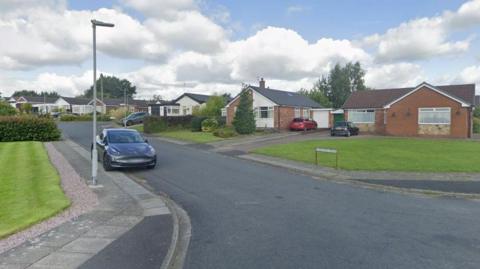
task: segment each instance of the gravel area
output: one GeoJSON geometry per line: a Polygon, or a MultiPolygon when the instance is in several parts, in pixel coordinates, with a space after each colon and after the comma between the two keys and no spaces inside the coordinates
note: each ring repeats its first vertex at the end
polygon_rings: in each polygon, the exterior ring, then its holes
{"type": "Polygon", "coordinates": [[[67,197],[70,199],[71,203],[70,207],[55,216],[40,223],[34,225],[27,229],[12,235],[4,239],[0,240],[0,254],[23,243],[29,240],[33,240],[38,236],[45,232],[50,230],[91,210],[99,203],[96,195],[86,184],[84,179],[80,177],[68,162],[55,148],[51,143],[44,143],[45,147],[48,153],[51,162],[57,170],[61,179],[61,185],[67,197]]]}

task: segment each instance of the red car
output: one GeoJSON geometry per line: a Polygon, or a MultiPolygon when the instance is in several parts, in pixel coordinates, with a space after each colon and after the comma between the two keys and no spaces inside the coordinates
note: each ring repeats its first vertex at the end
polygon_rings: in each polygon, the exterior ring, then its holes
{"type": "Polygon", "coordinates": [[[317,128],[317,124],[314,120],[302,118],[294,118],[289,127],[291,131],[296,130],[308,130],[315,129],[317,128]]]}

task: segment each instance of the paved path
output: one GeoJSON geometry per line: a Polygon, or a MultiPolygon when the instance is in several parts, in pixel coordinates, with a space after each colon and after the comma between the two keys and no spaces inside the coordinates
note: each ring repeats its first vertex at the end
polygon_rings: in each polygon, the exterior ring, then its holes
{"type": "MultiPolygon", "coordinates": [[[[480,228],[480,204],[475,201],[447,198],[436,198],[378,191],[351,185],[319,180],[287,170],[227,156],[187,146],[177,145],[152,139],[152,143],[158,152],[159,167],[150,171],[139,170],[130,173],[145,180],[157,191],[165,192],[188,212],[192,222],[192,238],[184,268],[418,268],[480,268],[480,228]]],[[[80,141],[90,133],[87,126],[78,123],[70,125],[61,125],[65,132],[76,134],[75,140],[80,141]]]]}

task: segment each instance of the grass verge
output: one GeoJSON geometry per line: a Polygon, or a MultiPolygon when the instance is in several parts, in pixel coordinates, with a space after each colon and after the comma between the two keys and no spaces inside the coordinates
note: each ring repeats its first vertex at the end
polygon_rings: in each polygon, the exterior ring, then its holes
{"type": "MultiPolygon", "coordinates": [[[[253,151],[255,153],[308,163],[315,163],[315,154],[314,150],[316,147],[337,149],[339,153],[339,168],[347,170],[388,171],[433,172],[480,172],[480,142],[470,141],[438,139],[394,138],[373,138],[369,139],[339,139],[302,141],[259,148],[253,151]]],[[[335,167],[335,154],[319,153],[319,164],[328,167],[335,167]]]]}
{"type": "Polygon", "coordinates": [[[38,142],[9,142],[0,144],[0,239],[52,216],[68,207],[70,203],[69,199],[65,196],[60,185],[60,178],[56,170],[51,164],[42,143],[38,142]]]}
{"type": "Polygon", "coordinates": [[[198,143],[206,143],[224,140],[224,138],[217,137],[212,134],[213,133],[205,132],[193,132],[189,130],[171,130],[162,132],[154,134],[163,137],[186,141],[198,143]]]}

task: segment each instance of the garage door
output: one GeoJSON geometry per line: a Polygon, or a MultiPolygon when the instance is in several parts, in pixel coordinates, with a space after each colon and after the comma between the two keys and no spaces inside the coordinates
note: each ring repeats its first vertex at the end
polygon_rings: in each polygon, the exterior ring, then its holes
{"type": "Polygon", "coordinates": [[[317,123],[317,127],[320,128],[329,128],[329,111],[320,111],[316,110],[318,111],[313,111],[313,118],[317,123]]]}

